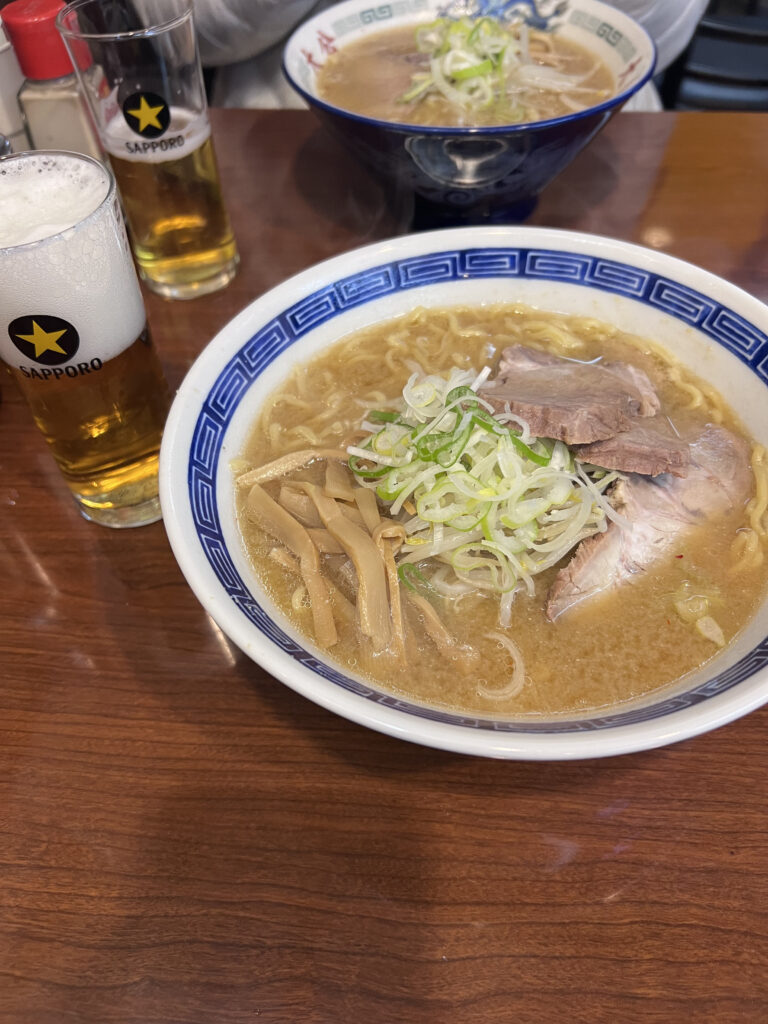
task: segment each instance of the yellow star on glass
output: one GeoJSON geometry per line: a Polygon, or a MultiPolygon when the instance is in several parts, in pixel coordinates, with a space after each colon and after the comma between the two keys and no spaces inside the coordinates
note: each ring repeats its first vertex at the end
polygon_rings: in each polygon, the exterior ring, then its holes
{"type": "Polygon", "coordinates": [[[39,358],[42,353],[50,351],[66,355],[66,350],[56,343],[60,337],[66,333],[66,328],[58,331],[46,332],[38,325],[36,321],[32,320],[33,333],[29,335],[17,334],[16,336],[20,339],[31,343],[35,349],[35,358],[39,358]]]}
{"type": "Polygon", "coordinates": [[[153,107],[149,105],[145,96],[142,96],[138,108],[125,111],[129,114],[137,119],[139,123],[139,132],[143,132],[149,125],[158,129],[163,129],[157,117],[159,112],[163,110],[163,104],[153,107]]]}

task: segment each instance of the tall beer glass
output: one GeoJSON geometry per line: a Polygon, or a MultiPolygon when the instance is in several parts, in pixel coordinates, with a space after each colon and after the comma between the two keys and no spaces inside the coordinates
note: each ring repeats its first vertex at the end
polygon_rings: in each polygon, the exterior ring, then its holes
{"type": "Polygon", "coordinates": [[[153,291],[170,298],[189,298],[222,288],[234,277],[238,262],[236,243],[222,198],[209,121],[191,5],[187,0],[73,0],[57,16],[57,23],[78,74],[118,182],[139,273],[153,291]]]}
{"type": "Polygon", "coordinates": [[[90,520],[113,527],[137,526],[160,519],[157,472],[161,437],[169,402],[168,388],[148,334],[144,307],[111,173],[99,162],[80,154],[39,151],[12,155],[0,160],[0,356],[9,366],[83,515],[90,520]]]}

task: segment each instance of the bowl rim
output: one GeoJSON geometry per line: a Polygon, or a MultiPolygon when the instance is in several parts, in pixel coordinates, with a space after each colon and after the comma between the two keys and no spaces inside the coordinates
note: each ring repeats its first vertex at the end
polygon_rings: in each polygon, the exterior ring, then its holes
{"type": "Polygon", "coordinates": [[[628,753],[680,741],[736,719],[767,702],[768,693],[768,637],[724,671],[739,667],[748,657],[757,656],[758,670],[698,702],[645,721],[613,725],[597,730],[559,732],[555,721],[551,731],[503,732],[490,730],[437,721],[397,709],[397,698],[386,707],[322,677],[301,661],[323,663],[297,642],[306,659],[293,658],[249,622],[212,572],[190,512],[191,437],[207,396],[212,393],[222,366],[226,366],[243,346],[243,330],[253,336],[252,320],[263,326],[274,316],[319,288],[337,284],[345,275],[420,254],[427,256],[453,249],[473,250],[484,243],[502,248],[545,247],[570,255],[612,258],[632,267],[654,265],[678,282],[692,273],[702,294],[725,293],[731,306],[768,327],[768,309],[758,299],[723,278],[683,260],[635,244],[586,232],[523,226],[446,229],[369,243],[311,266],[258,297],[225,325],[200,353],[179,388],[166,424],[160,458],[160,496],[168,538],[183,575],[205,610],[231,640],[266,671],[313,702],[365,727],[427,746],[480,756],[525,760],[570,760],[628,753]]]}
{"type": "Polygon", "coordinates": [[[570,124],[605,113],[626,102],[652,79],[658,60],[658,52],[655,42],[643,25],[622,10],[604,3],[600,0],[585,0],[589,4],[603,8],[619,19],[630,23],[644,36],[650,50],[648,68],[638,82],[600,104],[554,118],[504,125],[478,126],[445,126],[423,125],[400,121],[391,121],[356,113],[330,103],[305,89],[295,78],[289,69],[289,52],[296,48],[299,35],[327,15],[329,10],[358,2],[360,0],[342,0],[342,2],[320,11],[295,28],[283,47],[281,65],[283,73],[290,85],[305,101],[311,109],[316,108],[328,114],[342,117],[351,122],[403,135],[456,136],[463,138],[478,136],[514,135],[526,132],[544,130],[570,124]]]}

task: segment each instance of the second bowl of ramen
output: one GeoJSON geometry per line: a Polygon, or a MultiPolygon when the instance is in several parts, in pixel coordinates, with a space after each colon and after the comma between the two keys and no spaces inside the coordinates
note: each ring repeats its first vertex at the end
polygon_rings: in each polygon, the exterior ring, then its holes
{"type": "Polygon", "coordinates": [[[493,5],[410,0],[374,7],[359,0],[348,0],[323,11],[297,28],[285,47],[283,67],[289,82],[341,142],[397,190],[407,190],[416,196],[418,225],[522,220],[530,213],[541,190],[573,160],[618,109],[651,78],[655,60],[654,45],[642,27],[623,13],[597,0],[577,0],[564,4],[515,5],[527,15],[508,18],[481,13],[493,5]]]}
{"type": "Polygon", "coordinates": [[[167,425],[161,459],[161,493],[168,536],[187,579],[222,630],[272,674],[316,702],[365,725],[416,741],[492,756],[558,758],[616,753],[677,740],[742,714],[768,699],[768,643],[764,637],[768,487],[765,350],[768,312],[758,301],[698,268],[627,243],[544,229],[487,227],[419,234],[372,245],[311,269],[255,301],[206,348],[181,388],[167,425]]]}

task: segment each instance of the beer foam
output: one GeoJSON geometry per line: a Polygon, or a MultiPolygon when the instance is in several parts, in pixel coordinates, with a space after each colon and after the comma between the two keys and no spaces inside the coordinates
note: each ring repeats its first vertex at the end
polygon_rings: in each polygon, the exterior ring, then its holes
{"type": "Polygon", "coordinates": [[[0,164],[0,357],[13,366],[34,365],[13,343],[7,328],[18,317],[53,316],[67,320],[79,334],[79,347],[72,364],[97,358],[106,361],[132,345],[147,321],[130,249],[116,197],[104,203],[111,182],[104,168],[74,155],[33,154],[12,156],[0,164]]]}
{"type": "Polygon", "coordinates": [[[110,156],[127,161],[145,163],[161,163],[177,160],[194,152],[210,137],[210,125],[206,115],[195,115],[182,108],[170,107],[170,125],[161,137],[154,139],[145,139],[131,130],[119,114],[109,121],[103,137],[104,148],[110,156]]]}
{"type": "Polygon", "coordinates": [[[43,240],[71,228],[97,209],[109,191],[109,178],[99,166],[64,156],[35,154],[24,160],[13,160],[0,164],[0,248],[20,245],[43,240]]]}

